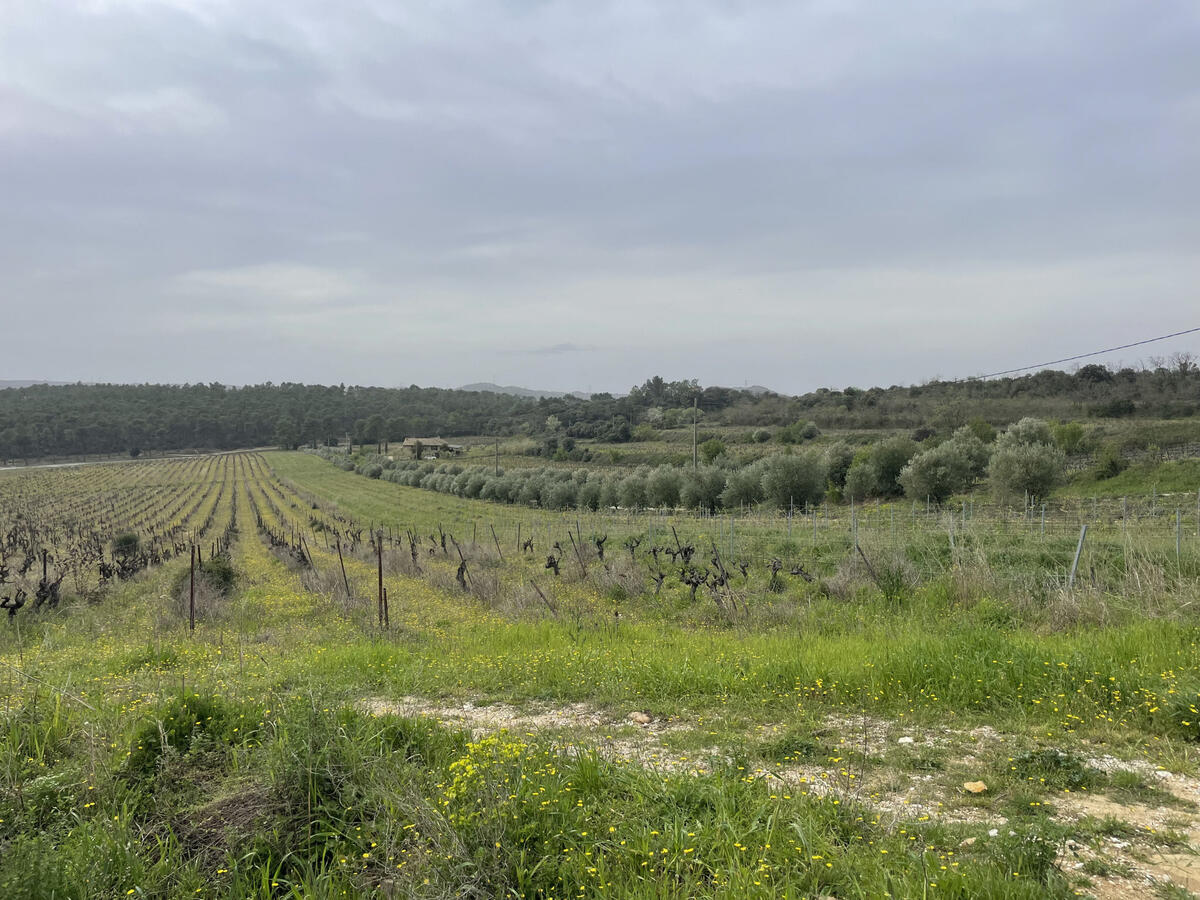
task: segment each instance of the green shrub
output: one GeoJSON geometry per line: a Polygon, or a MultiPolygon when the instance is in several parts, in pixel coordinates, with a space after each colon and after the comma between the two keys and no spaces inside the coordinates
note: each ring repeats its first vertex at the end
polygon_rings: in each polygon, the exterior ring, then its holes
{"type": "Polygon", "coordinates": [[[734,471],[728,475],[726,485],[720,497],[721,504],[729,510],[758,503],[763,499],[763,464],[757,463],[734,471]]]}
{"type": "Polygon", "coordinates": [[[1117,476],[1129,467],[1129,461],[1122,456],[1119,446],[1112,442],[1107,442],[1102,447],[1097,456],[1096,464],[1093,470],[1094,477],[1098,480],[1106,480],[1117,476]]]}
{"type": "Polygon", "coordinates": [[[847,473],[845,479],[844,496],[849,499],[859,501],[879,493],[879,473],[873,462],[868,459],[861,459],[853,463],[847,473]]]}
{"type": "Polygon", "coordinates": [[[641,424],[633,428],[631,436],[632,442],[642,442],[655,441],[659,440],[660,435],[650,424],[641,424]]]}
{"type": "Polygon", "coordinates": [[[1022,833],[1000,835],[990,840],[987,846],[988,856],[1008,876],[1045,884],[1056,870],[1055,864],[1059,849],[1057,839],[1036,828],[1022,833]]]}
{"type": "Polygon", "coordinates": [[[1087,433],[1082,424],[1075,422],[1055,424],[1052,429],[1054,441],[1058,448],[1067,454],[1079,453],[1083,448],[1087,433]]]}
{"type": "Polygon", "coordinates": [[[135,554],[140,550],[140,537],[135,533],[124,533],[115,537],[112,542],[112,552],[114,556],[125,557],[135,554]]]}
{"type": "Polygon", "coordinates": [[[1170,722],[1171,730],[1190,741],[1200,741],[1200,685],[1194,684],[1182,686],[1171,696],[1167,704],[1166,712],[1170,722]]]}
{"type": "MultiPolygon", "coordinates": [[[[931,499],[939,504],[952,495],[969,489],[975,482],[975,459],[972,452],[973,446],[965,437],[960,440],[956,432],[955,438],[914,456],[901,471],[898,480],[908,497],[917,500],[931,499]]],[[[978,439],[972,435],[971,440],[978,443],[978,439]]]]}
{"type": "Polygon", "coordinates": [[[711,438],[700,444],[698,449],[701,457],[705,463],[711,465],[717,458],[725,453],[727,448],[724,442],[716,438],[711,438]]]}
{"type": "Polygon", "coordinates": [[[919,450],[917,443],[906,437],[896,437],[878,443],[871,448],[868,457],[872,467],[875,481],[872,493],[886,497],[898,496],[904,492],[899,480],[900,475],[904,468],[919,450]]]}
{"type": "Polygon", "coordinates": [[[1012,775],[1050,790],[1076,790],[1096,786],[1098,775],[1097,771],[1085,765],[1079,755],[1051,748],[1032,751],[1024,751],[1011,760],[1009,770],[1012,775]]]}
{"type": "Polygon", "coordinates": [[[814,439],[821,433],[816,425],[810,422],[800,420],[779,430],[775,436],[780,443],[787,444],[796,444],[814,439]]]}
{"type": "Polygon", "coordinates": [[[209,736],[220,742],[232,743],[249,737],[249,733],[232,723],[240,720],[233,708],[217,696],[186,693],[168,701],[152,716],[146,718],[136,732],[124,768],[125,774],[136,780],[152,777],[156,771],[159,759],[168,747],[182,754],[187,752],[201,736],[209,736]]]}
{"type": "Polygon", "coordinates": [[[212,588],[224,595],[228,595],[232,590],[236,582],[237,573],[229,557],[221,553],[202,562],[199,567],[198,572],[212,588]]]}
{"type": "Polygon", "coordinates": [[[833,486],[840,489],[844,488],[846,477],[855,457],[855,451],[845,441],[839,441],[826,448],[824,455],[824,461],[827,480],[833,486]]]}
{"type": "Polygon", "coordinates": [[[647,477],[645,471],[637,471],[625,477],[621,482],[619,494],[620,506],[629,509],[638,509],[647,507],[647,477]]]}

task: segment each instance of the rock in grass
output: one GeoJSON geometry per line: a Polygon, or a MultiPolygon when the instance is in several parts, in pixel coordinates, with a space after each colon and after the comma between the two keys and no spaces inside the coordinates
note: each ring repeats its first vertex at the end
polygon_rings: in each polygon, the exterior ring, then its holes
{"type": "Polygon", "coordinates": [[[971,781],[969,782],[965,782],[963,786],[966,791],[973,794],[981,794],[987,791],[987,785],[982,781],[971,781]]]}

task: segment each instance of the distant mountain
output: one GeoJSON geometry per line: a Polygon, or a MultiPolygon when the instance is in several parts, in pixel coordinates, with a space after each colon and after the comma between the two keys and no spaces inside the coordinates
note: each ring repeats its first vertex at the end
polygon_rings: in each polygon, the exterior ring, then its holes
{"type": "Polygon", "coordinates": [[[57,386],[71,384],[74,382],[54,381],[42,379],[10,380],[4,380],[0,379],[0,390],[10,388],[21,388],[39,385],[53,385],[57,386]]]}
{"type": "Polygon", "coordinates": [[[485,392],[537,399],[546,398],[559,398],[568,396],[584,400],[589,399],[589,394],[577,391],[571,392],[532,389],[516,386],[503,386],[492,383],[472,383],[458,388],[463,391],[485,392]]]}

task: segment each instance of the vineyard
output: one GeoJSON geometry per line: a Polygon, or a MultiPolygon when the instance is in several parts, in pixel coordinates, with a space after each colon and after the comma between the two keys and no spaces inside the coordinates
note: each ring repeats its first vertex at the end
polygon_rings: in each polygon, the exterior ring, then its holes
{"type": "Polygon", "coordinates": [[[937,897],[1184,896],[1196,883],[1200,562],[1196,494],[1076,500],[1009,511],[980,504],[943,508],[903,502],[731,514],[540,509],[492,503],[361,477],[306,453],[240,453],[0,474],[0,692],[4,693],[3,761],[0,765],[0,889],[5,897],[616,896],[937,897]]]}

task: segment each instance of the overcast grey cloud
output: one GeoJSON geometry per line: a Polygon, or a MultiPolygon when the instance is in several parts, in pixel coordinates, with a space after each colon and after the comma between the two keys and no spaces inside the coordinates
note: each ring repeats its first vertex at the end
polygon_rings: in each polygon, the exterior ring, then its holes
{"type": "Polygon", "coordinates": [[[135,381],[298,381],[450,385],[486,380],[567,389],[622,390],[652,374],[799,391],[822,385],[892,383],[997,370],[1200,324],[1200,5],[1180,2],[874,2],[516,3],[265,0],[0,0],[0,302],[3,306],[0,377],[135,381]]]}

